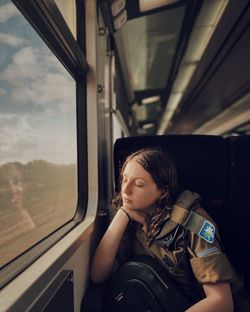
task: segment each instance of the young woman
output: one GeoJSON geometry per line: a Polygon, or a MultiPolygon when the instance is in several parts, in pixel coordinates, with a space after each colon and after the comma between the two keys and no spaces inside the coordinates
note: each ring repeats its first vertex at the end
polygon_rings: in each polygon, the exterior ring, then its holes
{"type": "MultiPolygon", "coordinates": [[[[94,256],[91,271],[91,277],[94,282],[105,282],[119,266],[117,259],[121,258],[119,250],[126,249],[124,240],[126,229],[132,227],[133,242],[130,246],[134,254],[148,254],[159,260],[170,273],[182,286],[189,296],[196,298],[195,303],[186,311],[215,312],[229,312],[234,311],[234,307],[231,289],[237,288],[237,277],[224,253],[222,252],[218,242],[218,235],[213,221],[210,217],[199,205],[200,199],[199,194],[188,191],[179,192],[179,188],[176,170],[172,161],[164,152],[154,149],[144,149],[134,153],[127,158],[121,170],[121,189],[115,200],[118,209],[112,221],[98,246],[94,256]],[[193,219],[207,222],[207,229],[197,227],[195,222],[189,222],[189,228],[185,218],[189,215],[191,210],[193,219]],[[166,242],[166,236],[170,245],[162,244],[162,242],[166,242]],[[191,272],[188,272],[188,265],[191,272]]],[[[126,261],[123,255],[122,261],[126,261]]]]}

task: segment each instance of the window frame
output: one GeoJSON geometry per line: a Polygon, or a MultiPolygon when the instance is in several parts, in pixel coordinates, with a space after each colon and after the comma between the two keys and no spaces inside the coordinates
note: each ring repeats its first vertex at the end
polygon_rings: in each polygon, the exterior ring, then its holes
{"type": "MultiPolygon", "coordinates": [[[[35,29],[52,51],[65,66],[75,80],[80,80],[84,78],[88,68],[84,52],[81,48],[82,42],[78,37],[79,28],[77,24],[77,42],[75,39],[61,13],[53,0],[28,0],[24,1],[20,0],[12,0],[12,1],[35,29]],[[81,41],[81,44],[77,43],[81,41]]],[[[76,0],[76,11],[82,13],[78,9],[80,0],[76,0]]],[[[81,18],[77,18],[78,25],[81,18]]]]}
{"type": "Polygon", "coordinates": [[[40,241],[18,256],[10,261],[1,269],[0,276],[0,290],[9,282],[30,265],[52,246],[61,239],[78,224],[83,221],[86,214],[88,199],[87,140],[86,78],[88,67],[86,59],[85,40],[85,6],[83,0],[75,0],[76,7],[77,35],[76,41],[61,13],[53,0],[11,0],[15,5],[45,42],[45,43],[68,71],[75,81],[76,85],[76,110],[77,154],[78,194],[77,200],[76,211],[73,218],[40,241]]]}

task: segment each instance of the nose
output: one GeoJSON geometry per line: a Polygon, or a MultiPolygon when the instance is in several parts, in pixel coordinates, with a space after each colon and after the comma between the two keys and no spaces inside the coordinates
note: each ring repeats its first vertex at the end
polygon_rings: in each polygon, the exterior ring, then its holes
{"type": "Polygon", "coordinates": [[[128,195],[129,194],[133,193],[132,192],[131,186],[129,182],[123,182],[122,185],[122,192],[128,195]]]}

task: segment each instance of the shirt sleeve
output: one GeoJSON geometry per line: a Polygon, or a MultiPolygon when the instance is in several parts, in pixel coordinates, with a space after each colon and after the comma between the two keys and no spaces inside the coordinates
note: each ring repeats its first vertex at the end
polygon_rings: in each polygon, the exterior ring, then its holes
{"type": "Polygon", "coordinates": [[[216,238],[214,242],[210,243],[205,240],[197,235],[189,231],[189,245],[188,249],[191,256],[190,260],[192,269],[197,281],[201,284],[207,283],[211,283],[228,282],[233,285],[238,283],[236,274],[231,265],[227,257],[221,249],[218,239],[218,231],[214,221],[211,218],[202,208],[198,208],[196,212],[204,217],[215,225],[216,229],[216,238]]]}

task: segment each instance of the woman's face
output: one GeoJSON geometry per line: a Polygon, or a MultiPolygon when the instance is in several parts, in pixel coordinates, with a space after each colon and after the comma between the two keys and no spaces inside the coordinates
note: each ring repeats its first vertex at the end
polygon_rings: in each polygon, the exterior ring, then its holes
{"type": "Polygon", "coordinates": [[[123,172],[121,189],[121,193],[123,202],[123,206],[127,207],[129,209],[133,209],[146,211],[150,209],[154,205],[161,195],[161,191],[157,189],[157,186],[153,180],[150,174],[136,161],[136,158],[134,158],[128,162],[125,167],[123,172]]]}

